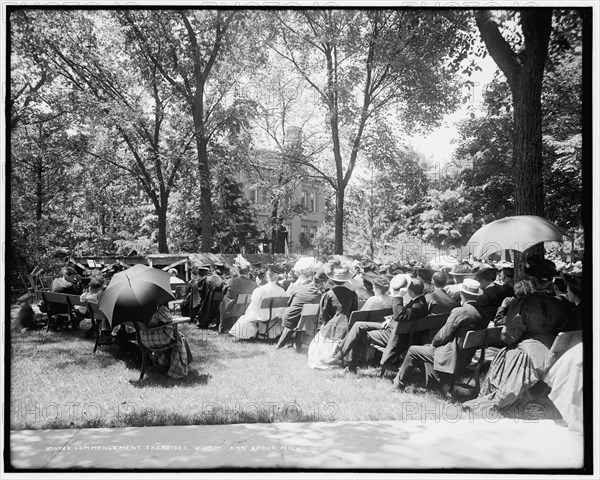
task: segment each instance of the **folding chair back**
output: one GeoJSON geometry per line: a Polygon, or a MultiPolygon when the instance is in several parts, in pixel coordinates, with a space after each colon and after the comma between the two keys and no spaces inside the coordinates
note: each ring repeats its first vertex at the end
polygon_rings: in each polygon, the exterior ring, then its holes
{"type": "Polygon", "coordinates": [[[269,319],[266,323],[266,331],[262,335],[260,334],[258,335],[268,339],[268,335],[271,330],[280,320],[273,317],[273,310],[287,307],[290,297],[285,296],[283,297],[269,297],[263,298],[260,308],[269,310],[269,319]]]}
{"type": "Polygon", "coordinates": [[[480,372],[483,365],[488,363],[492,360],[486,357],[486,348],[491,344],[498,342],[500,339],[502,327],[489,327],[485,329],[467,331],[461,348],[466,349],[479,348],[479,350],[474,356],[471,362],[465,369],[470,376],[465,383],[455,383],[456,373],[452,378],[450,389],[450,393],[456,385],[466,388],[474,389],[475,393],[478,394],[480,389],[480,372]],[[471,384],[471,379],[476,383],[473,387],[471,384]]]}

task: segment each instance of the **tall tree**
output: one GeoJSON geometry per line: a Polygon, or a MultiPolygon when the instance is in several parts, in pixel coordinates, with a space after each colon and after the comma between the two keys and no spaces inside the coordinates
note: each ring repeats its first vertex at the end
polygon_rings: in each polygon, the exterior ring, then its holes
{"type": "Polygon", "coordinates": [[[225,104],[225,96],[231,91],[243,68],[258,59],[252,46],[250,30],[244,28],[248,19],[246,14],[238,11],[214,10],[140,11],[126,10],[119,13],[122,23],[127,26],[136,42],[138,52],[148,58],[186,106],[193,119],[194,135],[200,179],[200,205],[202,217],[202,251],[209,252],[213,242],[212,162],[209,156],[209,145],[212,137],[224,127],[217,112],[237,106],[225,104]]]}
{"type": "MultiPolygon", "coordinates": [[[[451,72],[458,68],[456,63],[448,62],[447,56],[451,57],[465,46],[460,31],[463,18],[459,15],[451,22],[452,12],[395,10],[303,10],[273,13],[277,35],[270,40],[270,47],[289,63],[316,93],[327,130],[330,134],[334,169],[332,173],[321,163],[304,161],[328,182],[336,193],[335,248],[337,254],[343,254],[344,208],[345,192],[360,153],[365,128],[374,114],[391,108],[407,132],[419,126],[435,127],[443,115],[456,106],[457,95],[451,72]]],[[[294,160],[303,162],[302,157],[294,160]]]]}
{"type": "MultiPolygon", "coordinates": [[[[544,216],[544,191],[542,173],[542,108],[541,99],[545,65],[552,26],[552,9],[547,8],[522,9],[516,14],[523,35],[516,35],[517,43],[512,46],[500,31],[499,25],[505,17],[497,17],[489,10],[479,10],[475,12],[476,23],[489,53],[504,74],[511,90],[513,105],[513,173],[515,185],[515,214],[520,215],[535,215],[544,216]]],[[[524,269],[520,256],[517,256],[516,269],[517,278],[521,278],[524,269]]],[[[532,248],[530,253],[543,256],[543,248],[532,248]]]]}

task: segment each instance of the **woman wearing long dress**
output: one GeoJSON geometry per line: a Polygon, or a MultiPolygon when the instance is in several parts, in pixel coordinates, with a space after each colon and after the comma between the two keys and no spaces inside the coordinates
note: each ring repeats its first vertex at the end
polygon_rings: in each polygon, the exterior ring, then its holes
{"type": "MultiPolygon", "coordinates": [[[[548,396],[561,415],[564,422],[570,430],[583,433],[583,346],[580,335],[575,335],[575,344],[566,350],[553,365],[546,375],[543,380],[551,389],[548,396]]],[[[566,332],[582,332],[583,310],[581,303],[582,289],[581,276],[564,275],[567,286],[567,298],[575,306],[570,313],[568,320],[561,329],[566,332]]]]}
{"type": "Polygon", "coordinates": [[[552,364],[552,356],[550,349],[561,326],[566,320],[570,304],[555,297],[552,288],[552,279],[555,274],[555,264],[548,260],[529,258],[524,273],[529,275],[534,292],[521,298],[514,298],[508,306],[501,338],[506,347],[502,348],[491,362],[489,370],[480,392],[478,398],[464,403],[463,407],[472,408],[495,406],[501,411],[517,405],[528,398],[527,391],[542,379],[552,364]]]}
{"type": "MultiPolygon", "coordinates": [[[[270,313],[268,309],[260,308],[263,299],[271,297],[281,297],[286,296],[285,290],[276,284],[280,274],[285,271],[277,265],[270,265],[266,274],[267,283],[256,288],[251,295],[251,301],[246,311],[237,321],[229,331],[229,334],[238,339],[249,339],[256,338],[260,333],[265,334],[267,331],[270,313]]],[[[282,330],[281,323],[279,322],[271,327],[268,333],[268,338],[275,338],[281,334],[282,330]]],[[[283,308],[273,309],[273,318],[281,318],[285,309],[283,308]]]]}
{"type": "Polygon", "coordinates": [[[358,298],[356,293],[343,284],[355,275],[353,268],[340,262],[335,262],[328,265],[325,273],[334,284],[333,288],[327,291],[323,296],[320,303],[320,316],[319,323],[322,327],[309,346],[308,355],[308,366],[317,369],[329,369],[333,367],[323,362],[330,358],[339,343],[348,333],[349,319],[351,313],[358,309],[358,298]]]}

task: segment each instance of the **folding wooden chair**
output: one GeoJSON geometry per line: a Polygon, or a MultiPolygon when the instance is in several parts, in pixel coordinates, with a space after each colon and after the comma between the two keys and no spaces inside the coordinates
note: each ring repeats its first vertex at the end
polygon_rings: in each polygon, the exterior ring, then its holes
{"type": "Polygon", "coordinates": [[[178,318],[174,318],[171,323],[158,325],[151,327],[147,327],[145,324],[134,321],[132,322],[134,326],[136,335],[136,340],[142,356],[141,371],[139,381],[143,379],[145,373],[148,366],[148,359],[155,365],[152,353],[168,353],[172,348],[177,346],[177,340],[179,335],[177,326],[180,323],[188,322],[191,318],[187,317],[180,317],[178,318]],[[174,329],[174,340],[167,344],[159,348],[155,347],[150,348],[143,344],[140,333],[142,331],[150,331],[162,328],[166,326],[172,326],[174,329]]]}
{"type": "Polygon", "coordinates": [[[41,286],[41,289],[46,291],[50,291],[51,289],[53,278],[50,276],[40,276],[39,275],[38,280],[41,286]]]}
{"type": "Polygon", "coordinates": [[[101,333],[101,327],[104,319],[106,318],[104,314],[99,308],[97,303],[88,302],[87,307],[90,314],[92,325],[94,326],[95,340],[93,351],[95,353],[99,345],[112,345],[112,338],[110,338],[110,341],[103,341],[101,333]]]}
{"type": "Polygon", "coordinates": [[[184,301],[191,288],[189,284],[176,284],[174,288],[174,292],[175,300],[169,301],[169,308],[172,310],[177,310],[184,301]]]}
{"type": "MultiPolygon", "coordinates": [[[[456,374],[452,376],[449,393],[452,393],[455,386],[473,389],[476,395],[480,389],[480,372],[482,366],[491,362],[490,357],[486,358],[486,349],[490,344],[498,342],[500,338],[502,327],[489,327],[485,329],[467,331],[464,339],[462,349],[480,348],[475,354],[471,362],[465,369],[469,376],[466,382],[462,383],[456,383],[456,374]],[[475,384],[473,387],[470,380],[474,380],[475,384]]],[[[456,372],[460,375],[463,372],[456,372]]]]}
{"type": "Polygon", "coordinates": [[[63,326],[68,329],[71,321],[70,306],[68,299],[68,295],[59,293],[51,292],[41,291],[42,299],[46,308],[46,314],[48,318],[46,332],[49,332],[50,326],[59,327],[63,326]]]}
{"type": "Polygon", "coordinates": [[[320,306],[319,302],[314,304],[304,304],[302,310],[299,322],[295,330],[295,346],[297,351],[300,352],[303,344],[307,344],[306,340],[314,338],[317,332],[319,313],[320,306]]]}
{"type": "Polygon", "coordinates": [[[273,309],[283,308],[287,307],[290,297],[284,296],[282,297],[267,297],[262,300],[260,308],[265,309],[269,309],[269,319],[266,323],[266,331],[262,334],[258,333],[256,337],[268,338],[268,335],[271,330],[281,319],[277,317],[273,317],[273,309]]]}

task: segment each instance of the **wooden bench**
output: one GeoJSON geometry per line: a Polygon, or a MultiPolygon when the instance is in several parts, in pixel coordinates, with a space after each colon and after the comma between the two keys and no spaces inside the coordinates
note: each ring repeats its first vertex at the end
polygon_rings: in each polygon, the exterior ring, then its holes
{"type": "Polygon", "coordinates": [[[75,306],[80,306],[87,307],[86,303],[80,301],[80,296],[76,295],[42,291],[41,295],[45,305],[48,319],[46,332],[48,332],[52,323],[55,326],[61,326],[61,322],[67,328],[71,327],[75,324],[78,324],[81,320],[74,315],[73,308],[75,306]],[[57,319],[53,322],[52,320],[53,316],[57,319]]]}
{"type": "Polygon", "coordinates": [[[364,310],[366,311],[357,310],[351,313],[349,320],[349,331],[353,325],[357,322],[373,322],[382,323],[385,319],[385,317],[393,313],[391,307],[386,309],[372,310],[364,310]]]}
{"type": "Polygon", "coordinates": [[[267,338],[269,333],[274,326],[281,320],[279,317],[273,317],[273,309],[287,308],[290,298],[291,297],[283,296],[281,297],[269,297],[263,298],[260,307],[262,309],[269,309],[269,321],[263,321],[266,325],[266,329],[265,333],[257,335],[258,337],[267,338]]]}
{"type": "MultiPolygon", "coordinates": [[[[478,348],[478,350],[474,355],[469,365],[465,366],[465,370],[469,375],[468,381],[461,383],[456,383],[456,374],[452,376],[449,392],[451,394],[455,386],[458,386],[474,390],[477,395],[480,389],[480,375],[481,367],[491,361],[490,357],[486,357],[486,348],[493,343],[497,343],[500,339],[502,327],[489,327],[485,329],[467,331],[461,348],[465,349],[478,348]],[[471,380],[474,380],[475,384],[471,386],[471,380]]],[[[463,372],[457,372],[459,375],[463,372]]]]}
{"type": "MultiPolygon", "coordinates": [[[[396,329],[396,335],[408,335],[408,339],[405,350],[400,354],[404,354],[415,342],[414,336],[417,333],[421,334],[420,344],[430,343],[435,335],[445,324],[450,314],[444,313],[442,314],[431,314],[427,316],[415,319],[408,322],[400,322],[396,329]]],[[[386,349],[378,345],[370,345],[375,349],[383,353],[386,349]]],[[[380,376],[384,376],[385,372],[389,367],[381,365],[380,376]]]]}

